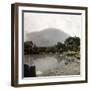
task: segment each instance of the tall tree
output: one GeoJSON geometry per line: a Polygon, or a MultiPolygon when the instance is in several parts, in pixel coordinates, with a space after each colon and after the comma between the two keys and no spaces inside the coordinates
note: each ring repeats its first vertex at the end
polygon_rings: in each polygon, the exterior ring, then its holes
{"type": "Polygon", "coordinates": [[[80,38],[75,36],[76,37],[70,37],[65,40],[65,42],[64,42],[67,49],[68,50],[72,50],[76,51],[80,49],[80,38]]]}

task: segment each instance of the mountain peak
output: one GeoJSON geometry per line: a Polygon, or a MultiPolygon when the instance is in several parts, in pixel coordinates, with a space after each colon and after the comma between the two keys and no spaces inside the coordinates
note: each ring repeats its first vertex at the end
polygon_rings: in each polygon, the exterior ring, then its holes
{"type": "Polygon", "coordinates": [[[56,28],[45,28],[47,29],[43,29],[42,32],[45,32],[47,31],[50,32],[48,31],[53,32],[58,32],[62,31],[56,28]]]}

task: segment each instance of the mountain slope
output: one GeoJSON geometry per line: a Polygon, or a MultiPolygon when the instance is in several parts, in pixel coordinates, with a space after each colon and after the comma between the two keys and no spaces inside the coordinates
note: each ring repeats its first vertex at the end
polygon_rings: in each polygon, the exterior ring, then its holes
{"type": "Polygon", "coordinates": [[[45,29],[41,31],[37,32],[32,32],[27,34],[28,41],[34,41],[32,42],[38,46],[42,47],[46,46],[46,47],[55,45],[57,42],[62,42],[62,44],[65,40],[65,39],[69,37],[69,35],[62,31],[55,28],[47,28],[49,29],[45,29]]]}

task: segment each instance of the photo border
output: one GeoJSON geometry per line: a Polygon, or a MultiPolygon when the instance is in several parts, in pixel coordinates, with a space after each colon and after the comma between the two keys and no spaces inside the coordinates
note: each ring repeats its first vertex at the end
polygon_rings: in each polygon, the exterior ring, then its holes
{"type": "Polygon", "coordinates": [[[12,4],[11,7],[11,85],[15,87],[30,86],[35,86],[46,85],[50,85],[65,84],[80,83],[87,83],[88,81],[88,70],[87,66],[88,68],[88,64],[87,57],[88,53],[87,49],[88,51],[88,45],[87,47],[88,43],[88,38],[87,33],[88,35],[87,26],[88,28],[88,23],[87,19],[88,21],[88,15],[87,17],[88,12],[88,8],[87,7],[75,6],[70,6],[54,5],[50,5],[40,4],[24,3],[14,3],[16,4],[12,4]],[[18,7],[20,6],[28,7],[32,6],[35,7],[50,8],[58,8],[59,10],[59,8],[63,9],[61,8],[66,9],[74,9],[81,10],[85,10],[85,40],[86,38],[85,43],[85,53],[86,51],[85,60],[86,60],[85,63],[85,80],[75,81],[55,82],[39,83],[31,84],[27,83],[29,84],[19,84],[18,81],[18,77],[19,79],[18,74],[18,31],[19,33],[18,28],[18,7]]]}

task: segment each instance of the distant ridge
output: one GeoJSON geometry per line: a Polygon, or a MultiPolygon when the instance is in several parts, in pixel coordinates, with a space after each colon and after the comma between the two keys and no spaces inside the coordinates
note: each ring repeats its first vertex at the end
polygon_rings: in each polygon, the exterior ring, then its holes
{"type": "Polygon", "coordinates": [[[28,33],[27,36],[27,41],[31,41],[38,46],[42,47],[46,46],[44,47],[52,46],[56,44],[58,43],[56,42],[62,42],[62,44],[65,40],[65,39],[69,37],[71,35],[69,35],[61,30],[54,28],[49,28],[45,29],[41,31],[28,33]]]}

